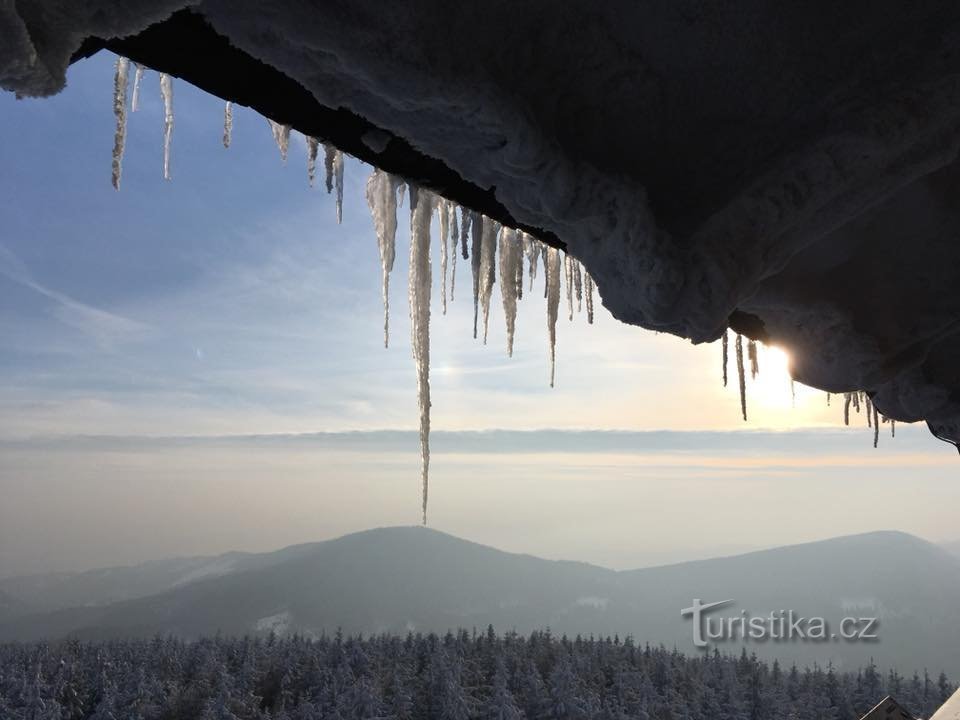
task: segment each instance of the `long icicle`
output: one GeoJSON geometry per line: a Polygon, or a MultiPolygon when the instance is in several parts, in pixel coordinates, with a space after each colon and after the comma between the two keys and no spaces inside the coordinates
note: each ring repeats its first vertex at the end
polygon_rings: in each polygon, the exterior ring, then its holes
{"type": "Polygon", "coordinates": [[[140,89],[145,67],[135,62],[135,71],[132,91],[131,106],[130,105],[131,112],[136,112],[139,108],[139,103],[140,89]]]}
{"type": "Polygon", "coordinates": [[[547,320],[550,348],[550,387],[555,387],[556,351],[556,330],[560,298],[560,291],[562,264],[560,250],[549,246],[546,250],[545,263],[545,282],[547,290],[547,320]]]}
{"type": "Polygon", "coordinates": [[[112,158],[112,186],[119,191],[122,169],[122,162],[125,146],[127,114],[127,95],[129,62],[127,58],[118,57],[115,64],[115,70],[113,104],[113,109],[116,120],[116,125],[112,158]]]}
{"type": "Polygon", "coordinates": [[[163,176],[165,180],[171,180],[170,160],[170,156],[172,133],[174,124],[172,80],[170,76],[161,72],[160,79],[160,86],[164,111],[164,135],[163,158],[163,176]]]}
{"type": "Polygon", "coordinates": [[[224,113],[224,121],[222,141],[224,148],[229,148],[232,142],[233,116],[233,105],[231,101],[227,101],[225,104],[224,113]]]}
{"type": "MultiPolygon", "coordinates": [[[[499,264],[501,291],[507,334],[507,355],[512,358],[514,341],[518,294],[517,273],[518,266],[522,269],[522,247],[517,238],[517,231],[509,228],[503,228],[500,234],[499,243],[499,264]]],[[[521,273],[520,278],[520,287],[522,287],[523,278],[521,273]]]]}
{"type": "Polygon", "coordinates": [[[429,443],[431,402],[429,377],[430,359],[430,337],[429,333],[431,285],[430,228],[434,198],[430,192],[410,186],[411,228],[409,271],[409,296],[411,327],[411,341],[417,376],[417,390],[420,419],[420,429],[422,501],[422,522],[426,526],[429,482],[429,468],[430,454],[429,443]]]}
{"type": "Polygon", "coordinates": [[[334,159],[333,169],[336,194],[336,215],[338,224],[342,224],[342,217],[344,190],[344,157],[342,152],[337,149],[334,159]]]}
{"type": "Polygon", "coordinates": [[[395,239],[397,227],[397,203],[396,180],[389,174],[376,168],[368,179],[366,189],[366,198],[372,214],[376,232],[381,262],[382,278],[382,291],[384,311],[384,348],[388,347],[389,341],[389,279],[395,262],[395,239]]]}
{"type": "Polygon", "coordinates": [[[873,412],[873,426],[874,432],[873,447],[877,448],[878,446],[880,423],[878,410],[875,404],[872,406],[873,412]]]}
{"type": "Polygon", "coordinates": [[[448,254],[451,267],[450,290],[450,295],[449,299],[451,303],[454,301],[456,273],[459,236],[459,228],[457,212],[458,206],[452,201],[446,201],[448,206],[448,213],[451,225],[451,229],[449,239],[450,245],[448,254]]]}
{"type": "Polygon", "coordinates": [[[439,237],[441,272],[441,300],[442,312],[445,316],[447,312],[447,286],[448,264],[448,250],[447,243],[449,228],[449,223],[448,206],[445,200],[441,198],[437,202],[438,207],[440,238],[439,237]]]}
{"type": "Polygon", "coordinates": [[[844,405],[843,414],[844,422],[845,426],[849,426],[850,412],[850,408],[852,400],[852,394],[847,391],[844,395],[844,405]]]}
{"type": "Polygon", "coordinates": [[[581,271],[581,263],[577,260],[572,260],[574,288],[577,302],[577,311],[578,313],[582,312],[583,306],[582,278],[581,271]]]}
{"type": "Polygon", "coordinates": [[[594,321],[594,300],[593,296],[594,292],[594,282],[591,276],[584,267],[585,281],[585,288],[584,290],[586,298],[587,322],[592,325],[594,321]]]}
{"type": "Polygon", "coordinates": [[[742,336],[738,333],[735,340],[735,352],[737,365],[739,384],[741,409],[743,420],[747,422],[746,387],[742,336]]]}
{"type": "Polygon", "coordinates": [[[473,305],[474,309],[473,326],[473,339],[478,337],[479,304],[481,280],[480,282],[481,258],[482,234],[484,222],[483,215],[472,211],[470,224],[472,241],[471,254],[471,263],[473,282],[473,305]]]}
{"type": "Polygon", "coordinates": [[[564,253],[564,261],[565,283],[566,296],[568,311],[568,320],[572,322],[574,313],[573,308],[573,261],[569,254],[564,253]]]}
{"type": "Polygon", "coordinates": [[[728,382],[728,357],[729,353],[728,342],[728,330],[725,328],[722,338],[722,370],[723,386],[727,388],[728,382]]]}
{"type": "Polygon", "coordinates": [[[460,240],[462,252],[462,258],[465,260],[469,259],[468,246],[468,235],[470,231],[472,214],[468,212],[466,208],[461,207],[461,229],[460,240]]]}
{"type": "Polygon", "coordinates": [[[481,239],[480,288],[480,301],[483,323],[483,343],[487,344],[491,297],[496,275],[495,259],[497,246],[497,236],[499,229],[499,223],[484,216],[481,239]]]}

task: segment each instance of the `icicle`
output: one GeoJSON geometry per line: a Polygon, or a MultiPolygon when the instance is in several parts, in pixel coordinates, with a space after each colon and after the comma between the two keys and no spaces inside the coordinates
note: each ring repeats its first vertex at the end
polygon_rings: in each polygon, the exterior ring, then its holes
{"type": "Polygon", "coordinates": [[[113,109],[116,120],[116,125],[112,161],[112,186],[119,191],[122,168],[122,160],[125,146],[126,126],[126,100],[128,84],[128,76],[129,62],[127,58],[118,57],[115,64],[115,75],[113,105],[113,109]]]}
{"type": "Polygon", "coordinates": [[[573,261],[569,254],[564,253],[564,261],[565,283],[566,297],[568,309],[568,320],[573,321],[573,261]]]}
{"type": "MultiPolygon", "coordinates": [[[[337,150],[331,145],[324,143],[325,159],[324,157],[325,175],[325,186],[328,194],[333,191],[334,171],[334,167],[337,150]]],[[[398,199],[398,205],[402,205],[402,199],[398,199]]],[[[397,192],[402,192],[402,188],[397,192]]]]}
{"type": "Polygon", "coordinates": [[[273,138],[279,150],[283,163],[286,163],[288,155],[290,133],[291,129],[290,125],[284,125],[268,119],[268,123],[271,129],[273,138]]]}
{"type": "Polygon", "coordinates": [[[581,266],[580,262],[574,259],[573,264],[573,273],[574,287],[577,303],[577,311],[578,313],[582,312],[583,306],[582,281],[581,266]]]}
{"type": "Polygon", "coordinates": [[[755,379],[759,373],[758,358],[758,348],[756,342],[753,340],[749,340],[747,348],[748,357],[750,364],[751,379],[755,379]]]}
{"type": "Polygon", "coordinates": [[[593,297],[594,289],[594,283],[590,274],[584,270],[585,276],[585,290],[586,300],[587,318],[588,324],[593,324],[594,320],[594,301],[593,297]]]}
{"type": "Polygon", "coordinates": [[[388,347],[389,339],[389,278],[393,268],[395,257],[395,240],[397,225],[396,209],[397,205],[396,180],[388,174],[376,168],[368,179],[366,189],[366,198],[372,214],[378,242],[382,273],[382,291],[384,310],[384,348],[388,347]]]}
{"type": "Polygon", "coordinates": [[[514,284],[517,302],[522,301],[524,289],[524,274],[523,261],[524,253],[519,231],[513,230],[513,243],[516,247],[517,258],[514,264],[514,284]]]}
{"type": "Polygon", "coordinates": [[[170,163],[170,150],[173,126],[174,124],[172,80],[170,76],[161,72],[160,79],[160,86],[163,103],[164,113],[164,138],[163,161],[163,177],[167,180],[171,180],[170,163]]]}
{"type": "Polygon", "coordinates": [[[894,419],[890,419],[891,431],[891,436],[895,438],[896,426],[896,422],[894,419]]]}
{"type": "Polygon", "coordinates": [[[827,402],[827,406],[830,407],[831,403],[831,393],[827,392],[826,395],[827,402]]]}
{"type": "Polygon", "coordinates": [[[741,407],[743,420],[747,422],[746,388],[742,336],[738,333],[735,340],[735,351],[738,373],[741,407]]]}
{"type": "Polygon", "coordinates": [[[796,400],[795,381],[791,376],[790,380],[791,400],[791,407],[794,408],[796,407],[796,400]]]}
{"type": "Polygon", "coordinates": [[[450,292],[450,303],[454,301],[455,284],[459,236],[459,231],[457,215],[457,205],[451,201],[447,201],[448,207],[448,212],[451,224],[449,256],[451,265],[450,292]]]}
{"type": "Polygon", "coordinates": [[[880,424],[879,415],[876,405],[873,405],[873,422],[874,434],[873,447],[877,448],[878,444],[879,434],[879,428],[880,424]]]}
{"type": "Polygon", "coordinates": [[[728,383],[728,357],[729,353],[728,346],[728,330],[725,329],[722,338],[722,370],[723,386],[726,387],[728,383]]]}
{"type": "MultiPolygon", "coordinates": [[[[336,192],[336,215],[338,224],[342,224],[342,216],[344,189],[344,157],[342,152],[337,149],[334,159],[333,168],[336,192]]],[[[413,209],[412,200],[411,201],[411,209],[413,209]]]]}
{"type": "Polygon", "coordinates": [[[226,149],[230,147],[232,140],[233,114],[232,109],[232,102],[228,101],[225,103],[224,116],[223,135],[222,139],[223,145],[226,149]]]}
{"type": "MultiPolygon", "coordinates": [[[[398,181],[397,190],[397,207],[402,207],[404,202],[405,193],[406,187],[405,183],[398,181]]],[[[328,179],[328,192],[330,192],[332,186],[330,185],[331,179],[328,179]]],[[[331,166],[331,172],[332,170],[332,164],[331,166]]]]}
{"type": "Polygon", "coordinates": [[[859,415],[860,409],[860,395],[859,391],[852,393],[852,403],[855,410],[859,415]]]}
{"type": "Polygon", "coordinates": [[[873,406],[869,396],[866,396],[865,401],[865,406],[866,410],[865,414],[867,419],[868,428],[871,427],[872,423],[873,406]]]}
{"type": "Polygon", "coordinates": [[[561,267],[560,251],[552,247],[547,247],[545,258],[545,282],[547,290],[547,319],[550,347],[550,388],[554,387],[555,383],[556,353],[556,329],[560,299],[561,267]]]}
{"type": "Polygon", "coordinates": [[[449,228],[448,207],[445,200],[439,198],[438,207],[440,237],[439,241],[441,261],[441,300],[442,312],[445,316],[447,312],[447,276],[448,256],[447,241],[449,228]]]}
{"type": "Polygon", "coordinates": [[[843,412],[844,420],[844,424],[849,427],[849,413],[852,400],[852,394],[847,391],[844,395],[844,408],[843,412]]]}
{"type": "Polygon", "coordinates": [[[517,231],[505,228],[500,232],[499,245],[499,263],[501,290],[507,333],[507,356],[512,357],[514,340],[518,293],[517,274],[517,268],[521,268],[520,283],[522,288],[522,248],[517,238],[517,231]]]}
{"type": "Polygon", "coordinates": [[[522,233],[524,252],[529,264],[529,290],[533,289],[534,282],[537,276],[537,267],[541,248],[540,243],[525,232],[522,233]]]}
{"type": "Polygon", "coordinates": [[[499,230],[499,224],[489,218],[483,217],[482,224],[480,262],[480,303],[483,321],[483,344],[487,343],[491,296],[496,274],[496,261],[497,237],[499,230]]]}
{"type": "Polygon", "coordinates": [[[479,311],[480,285],[481,251],[483,218],[480,214],[475,212],[471,214],[471,230],[472,246],[471,251],[472,255],[471,259],[471,263],[473,282],[473,303],[474,307],[473,334],[474,339],[477,338],[479,311]]]}
{"type": "Polygon", "coordinates": [[[468,221],[470,217],[466,208],[461,208],[461,234],[460,238],[462,250],[462,258],[465,260],[469,259],[468,248],[468,234],[472,223],[468,221]]]}
{"type": "Polygon", "coordinates": [[[308,183],[309,187],[314,188],[316,172],[316,167],[319,149],[319,142],[316,138],[310,137],[306,137],[307,151],[307,163],[308,183]]]}
{"type": "Polygon", "coordinates": [[[417,389],[420,418],[420,428],[422,500],[422,521],[425,526],[427,519],[428,485],[430,453],[429,447],[430,413],[431,406],[429,377],[430,355],[430,338],[429,333],[431,285],[430,228],[434,198],[430,192],[423,190],[417,191],[411,186],[411,230],[409,272],[409,298],[411,325],[411,341],[417,376],[417,389]]]}
{"type": "Polygon", "coordinates": [[[141,84],[144,72],[144,68],[142,65],[135,63],[135,70],[132,93],[131,104],[131,112],[136,112],[139,108],[139,97],[141,84]]]}

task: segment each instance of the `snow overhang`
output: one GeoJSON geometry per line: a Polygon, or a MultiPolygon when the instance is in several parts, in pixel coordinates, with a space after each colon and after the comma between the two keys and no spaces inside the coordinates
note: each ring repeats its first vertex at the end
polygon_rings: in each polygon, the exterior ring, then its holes
{"type": "Polygon", "coordinates": [[[960,192],[960,5],[950,2],[915,3],[892,0],[793,3],[700,1],[527,3],[359,0],[303,3],[287,0],[180,3],[93,1],[80,7],[36,0],[0,7],[0,84],[31,96],[58,91],[70,60],[104,46],[312,135],[570,252],[587,266],[609,311],[625,322],[702,342],[714,340],[728,327],[789,349],[797,381],[833,392],[866,389],[885,416],[904,421],[926,420],[937,437],[960,441],[960,214],[955,210],[960,192]]]}

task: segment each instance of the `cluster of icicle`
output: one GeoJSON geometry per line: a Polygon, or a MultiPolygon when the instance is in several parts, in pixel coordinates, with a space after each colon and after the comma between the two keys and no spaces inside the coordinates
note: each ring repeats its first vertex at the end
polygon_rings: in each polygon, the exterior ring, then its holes
{"type": "MultiPolygon", "coordinates": [[[[506,326],[508,357],[513,354],[518,302],[523,298],[525,281],[531,291],[542,261],[544,272],[544,292],[549,337],[550,387],[556,383],[556,328],[559,312],[562,281],[565,276],[568,317],[573,321],[575,304],[579,313],[585,306],[587,323],[594,323],[594,281],[577,260],[519,230],[503,226],[493,220],[376,169],[367,182],[366,197],[372,213],[380,252],[384,311],[384,347],[389,345],[389,280],[394,264],[398,209],[408,189],[411,218],[411,236],[408,286],[413,356],[416,365],[422,471],[422,519],[426,524],[428,495],[430,410],[430,340],[429,329],[432,278],[430,227],[436,211],[440,232],[441,311],[445,314],[455,292],[457,256],[471,263],[474,318],[472,335],[487,341],[493,287],[498,273],[506,326]],[[525,261],[529,272],[524,277],[525,261]]],[[[344,155],[339,149],[306,136],[308,184],[314,186],[321,144],[324,152],[325,185],[328,193],[336,191],[336,222],[342,222],[344,179],[344,155]]],[[[113,108],[117,124],[112,161],[112,185],[119,190],[126,133],[130,61],[120,57],[115,66],[113,108]]],[[[160,88],[163,107],[163,178],[171,179],[170,152],[174,120],[172,78],[160,73],[160,88]]],[[[291,125],[267,120],[284,164],[288,159],[291,125]]],[[[232,103],[227,101],[224,108],[222,142],[225,149],[231,147],[234,121],[232,103]]],[[[130,109],[137,112],[144,68],[136,63],[130,109]]]]}
{"type": "Polygon", "coordinates": [[[438,220],[440,259],[440,305],[444,315],[455,296],[457,256],[470,261],[474,315],[473,336],[487,341],[493,287],[498,275],[506,328],[506,350],[509,357],[513,354],[518,302],[523,298],[525,283],[531,291],[542,261],[550,348],[550,386],[554,387],[556,363],[556,331],[561,291],[561,274],[566,276],[566,291],[569,319],[573,319],[574,300],[579,311],[586,307],[586,321],[592,325],[594,317],[594,281],[578,261],[522,231],[507,227],[481,214],[457,206],[454,202],[408,183],[376,168],[367,181],[366,198],[372,214],[380,255],[384,315],[383,334],[385,347],[389,346],[389,282],[396,255],[397,208],[402,205],[404,192],[408,190],[411,219],[411,232],[408,286],[413,357],[416,365],[420,429],[422,499],[422,520],[426,524],[427,513],[429,466],[430,396],[429,373],[432,271],[430,230],[434,212],[438,220]]]}
{"type": "MultiPolygon", "coordinates": [[[[127,58],[119,57],[115,64],[113,107],[116,125],[112,158],[112,185],[119,190],[126,137],[128,92],[130,63],[127,58]]],[[[163,111],[163,159],[162,170],[164,179],[171,180],[171,145],[174,122],[172,77],[164,73],[159,73],[159,82],[163,111]]],[[[324,149],[325,183],[328,194],[336,189],[336,213],[338,224],[342,221],[344,155],[332,145],[323,144],[324,149]]],[[[278,147],[283,161],[287,160],[291,127],[268,119],[272,135],[278,147]]],[[[315,138],[307,137],[308,161],[308,180],[311,188],[315,181],[317,160],[321,143],[315,138]]],[[[131,113],[138,110],[144,66],[134,63],[134,73],[133,86],[129,103],[131,113]]],[[[233,104],[227,100],[224,109],[222,143],[225,148],[231,147],[233,130],[233,104]]]]}
{"type": "MultiPolygon", "coordinates": [[[[877,448],[879,437],[879,423],[890,423],[892,437],[896,434],[896,421],[880,414],[865,391],[844,392],[844,407],[843,412],[844,424],[849,426],[851,406],[859,414],[863,406],[865,413],[868,427],[873,429],[873,446],[877,448]]],[[[742,335],[737,333],[734,340],[742,419],[747,422],[746,375],[742,335]]],[[[753,340],[748,338],[746,359],[750,367],[751,380],[759,374],[758,344],[753,340]]],[[[724,332],[721,339],[722,355],[722,375],[724,388],[728,383],[729,345],[728,332],[724,332]]],[[[791,394],[795,402],[794,381],[791,377],[791,394]]],[[[827,393],[827,404],[830,405],[831,394],[827,393]]]]}

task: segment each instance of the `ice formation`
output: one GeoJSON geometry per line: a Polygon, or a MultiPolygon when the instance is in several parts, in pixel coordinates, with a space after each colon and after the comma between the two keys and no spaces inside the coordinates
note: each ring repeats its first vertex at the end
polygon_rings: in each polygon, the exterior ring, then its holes
{"type": "Polygon", "coordinates": [[[758,347],[756,341],[752,340],[749,340],[747,348],[750,365],[751,379],[755,379],[759,373],[758,354],[758,347]]]}
{"type": "Polygon", "coordinates": [[[130,109],[131,109],[131,112],[136,112],[139,108],[139,100],[141,84],[145,68],[144,66],[138,63],[134,63],[135,68],[130,109]]]}
{"type": "MultiPolygon", "coordinates": [[[[333,192],[334,171],[334,167],[337,153],[337,149],[331,145],[324,143],[324,150],[325,184],[327,193],[333,192]]],[[[402,204],[401,200],[398,204],[402,204]]]]}
{"type": "MultiPolygon", "coordinates": [[[[480,287],[482,231],[482,216],[478,213],[470,213],[470,219],[471,251],[470,255],[473,284],[473,307],[474,311],[473,322],[473,338],[476,339],[478,335],[478,325],[480,301],[480,287]]],[[[469,256],[464,248],[464,259],[469,256]]]]}
{"type": "Polygon", "coordinates": [[[441,304],[442,312],[445,316],[447,312],[447,286],[448,264],[448,251],[447,242],[449,231],[449,207],[447,201],[441,198],[437,202],[438,208],[439,224],[440,236],[439,240],[441,269],[441,304]]]}
{"type": "Polygon", "coordinates": [[[491,297],[496,274],[495,259],[497,247],[497,236],[499,229],[499,224],[489,218],[481,216],[480,279],[479,296],[483,322],[483,344],[487,343],[491,297]]]}
{"type": "Polygon", "coordinates": [[[430,413],[431,406],[429,376],[430,352],[430,337],[429,333],[431,288],[430,229],[434,196],[426,190],[418,190],[410,186],[411,231],[408,286],[411,326],[411,342],[417,377],[417,390],[420,419],[419,435],[421,448],[422,522],[427,523],[428,484],[430,453],[429,447],[430,413]]]}
{"type": "Polygon", "coordinates": [[[547,246],[545,260],[545,281],[547,297],[547,320],[550,350],[550,387],[555,387],[556,349],[556,329],[560,299],[561,267],[560,250],[547,246]]]}
{"type": "Polygon", "coordinates": [[[449,253],[449,259],[451,267],[450,286],[450,302],[453,302],[454,298],[459,236],[459,229],[457,215],[457,205],[451,201],[447,201],[449,217],[451,226],[449,240],[450,244],[449,253]]]}
{"type": "MultiPolygon", "coordinates": [[[[342,151],[336,150],[333,161],[333,169],[336,194],[336,215],[338,224],[342,224],[343,193],[344,195],[344,157],[342,151]]],[[[412,200],[411,202],[411,210],[412,208],[412,200]]]]}
{"type": "Polygon", "coordinates": [[[172,80],[170,76],[161,72],[159,81],[163,105],[164,120],[163,151],[163,177],[167,180],[171,180],[170,161],[170,153],[172,134],[174,122],[172,80]]]}
{"type": "Polygon", "coordinates": [[[395,260],[395,239],[397,227],[397,182],[390,174],[375,169],[367,181],[366,197],[373,217],[380,255],[382,278],[382,291],[384,311],[384,348],[389,346],[389,279],[395,260]]]}
{"type": "Polygon", "coordinates": [[[520,268],[520,287],[522,287],[522,262],[523,252],[521,244],[517,237],[517,231],[507,228],[503,228],[500,234],[499,245],[500,258],[499,263],[501,292],[507,333],[507,354],[512,358],[513,351],[518,295],[517,272],[520,268]]]}
{"type": "Polygon", "coordinates": [[[115,64],[115,73],[113,103],[113,110],[116,121],[116,125],[112,158],[112,186],[119,191],[122,167],[122,161],[125,145],[127,113],[126,111],[129,61],[125,58],[118,57],[115,64]]]}
{"type": "Polygon", "coordinates": [[[587,320],[588,324],[593,324],[594,318],[594,302],[593,297],[594,287],[594,283],[591,275],[584,269],[585,286],[584,290],[586,298],[587,320]]]}
{"type": "Polygon", "coordinates": [[[311,188],[315,186],[316,172],[316,168],[319,149],[319,142],[316,138],[310,137],[306,137],[307,153],[307,164],[308,184],[311,188]]]}
{"type": "Polygon", "coordinates": [[[729,353],[728,332],[726,329],[721,337],[722,357],[722,378],[724,387],[728,386],[728,365],[729,353]]]}
{"type": "Polygon", "coordinates": [[[268,119],[268,122],[275,142],[279,150],[283,162],[286,163],[288,155],[289,145],[289,141],[291,129],[290,125],[281,124],[268,119]]]}
{"type": "Polygon", "coordinates": [[[525,232],[521,232],[524,253],[529,265],[529,289],[532,290],[537,276],[537,266],[540,253],[541,244],[525,232]]]}
{"type": "Polygon", "coordinates": [[[233,115],[233,102],[227,101],[224,108],[224,120],[222,140],[224,148],[229,148],[232,141],[233,115]]]}
{"type": "Polygon", "coordinates": [[[577,313],[582,312],[583,305],[582,266],[580,262],[574,259],[573,264],[573,275],[574,287],[577,303],[577,313]]]}
{"type": "Polygon", "coordinates": [[[747,422],[746,388],[743,349],[743,341],[742,336],[738,333],[735,340],[735,350],[737,367],[739,384],[741,409],[743,420],[747,422]]]}
{"type": "Polygon", "coordinates": [[[564,253],[564,264],[565,282],[566,296],[568,311],[568,320],[573,321],[573,261],[569,254],[564,253]]]}

